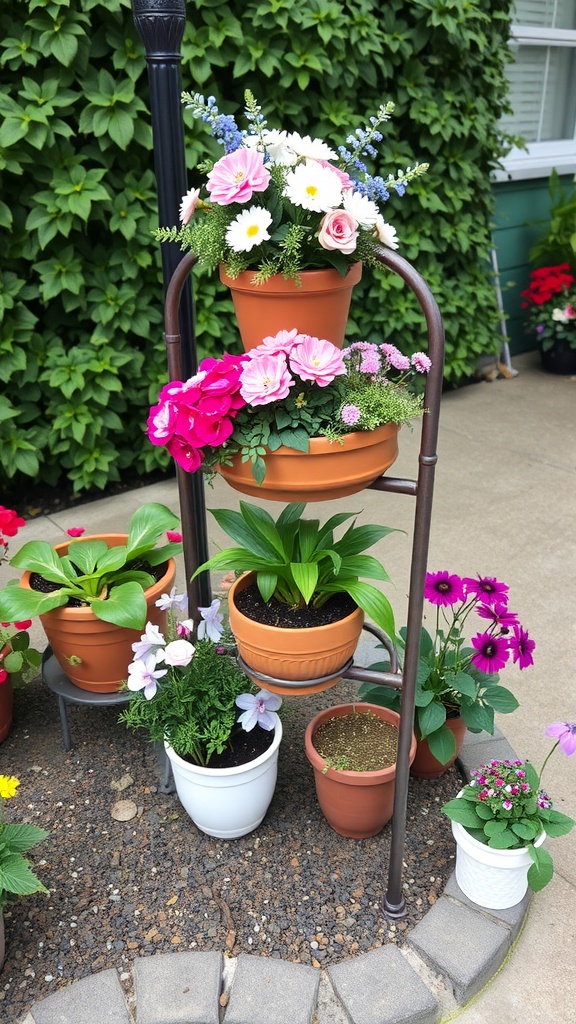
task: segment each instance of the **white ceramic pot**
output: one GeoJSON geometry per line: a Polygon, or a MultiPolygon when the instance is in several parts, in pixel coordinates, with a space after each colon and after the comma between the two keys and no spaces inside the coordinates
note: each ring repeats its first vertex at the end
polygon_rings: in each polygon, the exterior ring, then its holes
{"type": "Polygon", "coordinates": [[[278,750],[282,736],[282,724],[278,722],[272,744],[262,755],[242,766],[220,769],[213,769],[195,765],[183,759],[165,742],[166,753],[171,763],[177,793],[181,803],[198,828],[206,834],[223,839],[234,839],[247,834],[257,828],[263,820],[273,796],[277,777],[278,750]]]}
{"type": "MultiPolygon", "coordinates": [[[[487,909],[507,909],[520,903],[528,889],[527,874],[532,862],[531,858],[526,848],[503,850],[494,849],[478,841],[459,823],[452,821],[452,830],[457,846],[456,869],[456,880],[463,893],[477,905],[487,909]]],[[[545,832],[535,842],[535,846],[539,846],[545,841],[545,832]]]]}

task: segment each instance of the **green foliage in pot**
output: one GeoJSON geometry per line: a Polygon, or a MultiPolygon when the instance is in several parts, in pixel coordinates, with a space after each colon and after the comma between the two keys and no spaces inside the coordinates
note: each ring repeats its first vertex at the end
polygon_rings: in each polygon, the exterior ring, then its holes
{"type": "Polygon", "coordinates": [[[48,891],[34,874],[31,869],[29,861],[22,855],[50,834],[36,825],[6,823],[3,819],[3,801],[13,797],[19,784],[19,780],[13,776],[0,775],[0,912],[5,905],[9,896],[27,895],[39,891],[44,892],[48,891]]]}
{"type": "Polygon", "coordinates": [[[103,540],[89,538],[70,541],[67,554],[57,554],[52,545],[44,541],[30,541],[10,561],[11,566],[38,574],[52,586],[49,593],[23,587],[14,579],[0,592],[0,620],[16,621],[33,617],[66,605],[73,599],[90,608],[98,618],[116,625],[136,629],[142,628],[146,620],[146,602],[144,591],[155,583],[155,578],[147,569],[163,564],[183,549],[180,541],[157,545],[162,533],[173,530],[180,521],[165,505],[149,502],[136,511],[131,520],[126,545],[110,546],[103,540]]]}
{"type": "Polygon", "coordinates": [[[567,188],[561,181],[557,171],[553,170],[550,175],[548,187],[550,202],[550,213],[547,221],[539,222],[546,225],[540,238],[534,243],[529,253],[530,261],[537,266],[560,264],[569,261],[572,274],[576,274],[576,178],[573,178],[571,187],[567,188]]]}
{"type": "Polygon", "coordinates": [[[576,823],[572,818],[554,809],[551,798],[541,787],[541,779],[547,762],[558,746],[569,756],[576,751],[576,723],[563,722],[553,724],[546,729],[546,734],[556,738],[556,742],[548,754],[539,774],[528,760],[492,760],[471,773],[471,781],[461,792],[459,797],[444,804],[442,810],[451,820],[457,822],[477,841],[497,850],[527,849],[533,862],[528,872],[528,884],[533,891],[540,891],[553,877],[553,862],[549,853],[542,845],[534,845],[543,832],[549,837],[557,837],[569,833],[576,823]]]}
{"type": "Polygon", "coordinates": [[[239,512],[224,509],[210,510],[219,525],[239,546],[224,549],[199,567],[194,575],[206,570],[220,570],[255,571],[259,591],[264,603],[274,598],[289,607],[322,607],[334,593],[348,593],[353,600],[377,625],[388,633],[394,632],[394,619],[390,601],[375,587],[360,580],[364,577],[389,582],[389,577],[379,560],[362,552],[395,530],[383,526],[373,525],[356,526],[355,520],[338,540],[333,533],[340,525],[353,517],[355,513],[337,513],[322,526],[319,520],[301,518],[307,503],[292,503],[286,506],[276,520],[260,507],[241,501],[239,512]]]}

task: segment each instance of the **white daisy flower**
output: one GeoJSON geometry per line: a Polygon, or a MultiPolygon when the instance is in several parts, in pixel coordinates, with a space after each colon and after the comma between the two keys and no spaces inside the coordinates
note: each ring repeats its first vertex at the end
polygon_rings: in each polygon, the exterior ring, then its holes
{"type": "Polygon", "coordinates": [[[287,139],[288,145],[298,156],[316,160],[330,160],[338,159],[338,154],[332,150],[322,139],[313,139],[309,136],[302,136],[294,132],[289,135],[287,139]]]}
{"type": "Polygon", "coordinates": [[[341,205],[342,198],[342,186],[337,174],[329,167],[325,167],[313,160],[305,160],[286,175],[284,194],[294,205],[316,212],[327,212],[341,205]]]}
{"type": "Polygon", "coordinates": [[[397,249],[399,246],[396,230],[393,226],[384,221],[382,216],[378,215],[375,225],[377,235],[380,242],[392,249],[397,249]]]}
{"type": "Polygon", "coordinates": [[[254,247],[269,239],[270,235],[267,229],[273,221],[270,213],[262,207],[252,206],[247,210],[243,210],[228,227],[226,233],[226,242],[234,252],[249,252],[254,247]]]}
{"type": "Polygon", "coordinates": [[[361,227],[366,228],[375,226],[379,213],[378,209],[375,203],[360,193],[351,189],[346,189],[343,194],[343,208],[352,215],[361,227]]]}
{"type": "Polygon", "coordinates": [[[288,134],[286,131],[272,130],[265,129],[262,133],[262,139],[256,135],[246,136],[243,141],[243,147],[253,149],[261,149],[263,143],[271,165],[292,166],[296,164],[298,157],[294,150],[288,145],[288,134]]]}

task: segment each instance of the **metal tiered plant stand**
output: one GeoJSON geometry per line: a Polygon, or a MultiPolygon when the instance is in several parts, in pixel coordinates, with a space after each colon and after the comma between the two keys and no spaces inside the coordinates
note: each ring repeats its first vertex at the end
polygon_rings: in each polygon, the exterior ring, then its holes
{"type": "MultiPolygon", "coordinates": [[[[399,735],[390,861],[384,909],[388,916],[395,918],[405,916],[405,903],[402,886],[402,871],[405,840],[409,775],[409,755],[414,719],[416,677],[423,610],[424,588],[429,542],[439,416],[442,389],[444,350],[444,330],[437,304],[425,281],[408,261],[390,250],[378,249],[377,257],[381,264],[399,275],[416,295],[427,323],[429,355],[433,364],[427,376],[424,404],[427,412],[423,415],[417,479],[401,479],[384,475],[369,485],[371,489],[409,495],[416,499],[405,652],[403,673],[398,672],[396,658],[391,656],[391,672],[380,672],[352,664],[345,667],[344,675],[347,680],[392,686],[401,691],[401,720],[399,735]]],[[[165,314],[165,332],[169,380],[183,379],[182,349],[179,322],[180,295],[198,257],[190,253],[182,258],[173,275],[166,293],[165,314]]],[[[198,553],[194,547],[194,508],[190,501],[190,491],[180,492],[181,512],[187,574],[190,579],[189,567],[199,565],[198,553]]],[[[197,608],[201,602],[197,579],[188,583],[189,608],[197,608]]],[[[373,627],[367,628],[391,650],[388,638],[373,627]]],[[[277,679],[277,684],[286,685],[286,681],[277,679]]]]}

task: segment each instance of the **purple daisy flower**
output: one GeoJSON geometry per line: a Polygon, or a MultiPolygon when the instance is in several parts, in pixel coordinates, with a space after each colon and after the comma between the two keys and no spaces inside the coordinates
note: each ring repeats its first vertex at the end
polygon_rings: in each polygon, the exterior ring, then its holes
{"type": "Polygon", "coordinates": [[[431,603],[438,606],[450,606],[464,599],[463,581],[459,576],[450,574],[446,571],[440,571],[435,573],[427,573],[425,582],[424,593],[425,598],[431,603]]]}
{"type": "Polygon", "coordinates": [[[466,589],[466,594],[472,593],[488,605],[501,604],[506,604],[508,599],[507,595],[509,588],[506,584],[493,577],[482,577],[478,574],[477,578],[464,577],[463,583],[466,589]]]}
{"type": "Polygon", "coordinates": [[[576,752],[576,722],[560,722],[550,725],[545,731],[545,735],[557,738],[559,746],[568,757],[576,752]]]}
{"type": "Polygon", "coordinates": [[[523,629],[521,625],[514,625],[514,634],[509,640],[510,649],[512,650],[514,663],[518,662],[520,670],[534,664],[532,653],[536,645],[534,641],[530,639],[528,632],[523,629]]]}
{"type": "Polygon", "coordinates": [[[509,642],[505,638],[493,636],[488,633],[481,633],[472,638],[471,642],[477,653],[472,656],[471,661],[480,671],[491,674],[503,668],[509,658],[509,642]]]}
{"type": "Polygon", "coordinates": [[[518,617],[517,613],[508,611],[505,604],[499,602],[492,605],[480,603],[476,607],[476,611],[480,617],[491,620],[496,626],[507,628],[517,625],[518,617]]]}
{"type": "Polygon", "coordinates": [[[430,359],[424,352],[416,352],[412,357],[411,363],[415,370],[420,373],[428,373],[432,364],[430,359]]]}

